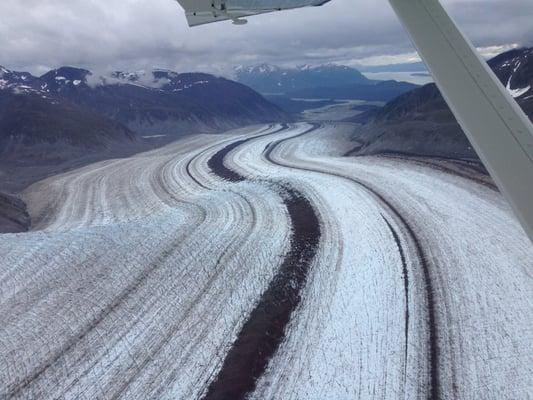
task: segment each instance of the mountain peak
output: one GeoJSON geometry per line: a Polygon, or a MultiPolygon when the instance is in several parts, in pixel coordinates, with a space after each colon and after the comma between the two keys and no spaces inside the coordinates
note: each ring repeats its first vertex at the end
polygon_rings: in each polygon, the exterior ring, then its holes
{"type": "Polygon", "coordinates": [[[350,67],[345,65],[341,65],[332,63],[325,63],[327,64],[311,65],[307,64],[298,66],[295,68],[301,71],[306,71],[315,73],[319,72],[340,73],[347,72],[355,74],[360,74],[360,71],[355,68],[350,67]]]}
{"type": "Polygon", "coordinates": [[[60,91],[68,87],[86,85],[88,77],[91,75],[91,72],[85,69],[66,66],[67,67],[61,67],[50,71],[40,77],[40,89],[45,92],[56,91],[60,91]]]}
{"type": "Polygon", "coordinates": [[[144,136],[163,137],[168,136],[165,141],[176,135],[193,132],[217,132],[246,125],[290,120],[289,116],[258,94],[238,83],[206,74],[196,73],[180,74],[166,70],[127,72],[117,72],[105,75],[91,74],[88,70],[70,67],[63,67],[48,72],[40,77],[35,77],[27,73],[11,72],[0,79],[2,109],[0,115],[0,149],[13,160],[33,159],[48,163],[99,153],[109,148],[119,151],[125,146],[139,140],[144,143],[144,136]]]}
{"type": "Polygon", "coordinates": [[[78,68],[74,67],[67,66],[61,67],[50,71],[40,77],[42,79],[47,80],[51,78],[58,80],[63,80],[60,78],[64,78],[66,80],[85,80],[87,76],[91,74],[91,72],[85,69],[78,68]]]}
{"type": "Polygon", "coordinates": [[[116,71],[107,76],[101,76],[97,78],[97,86],[118,85],[133,85],[149,89],[170,92],[180,92],[189,89],[195,85],[209,83],[216,79],[214,76],[204,73],[178,73],[174,71],[166,69],[155,69],[148,72],[144,70],[132,72],[120,71],[116,71]]]}
{"type": "Polygon", "coordinates": [[[511,50],[501,54],[489,61],[491,67],[510,93],[515,98],[528,98],[533,95],[533,48],[521,48],[511,50]]]}
{"type": "Polygon", "coordinates": [[[281,70],[281,68],[275,65],[270,64],[266,63],[265,63],[260,64],[247,66],[239,66],[234,69],[236,73],[243,73],[252,74],[250,73],[259,74],[265,74],[277,72],[281,70]]]}
{"type": "MultiPolygon", "coordinates": [[[[435,84],[429,84],[420,88],[404,94],[392,100],[377,112],[370,112],[357,117],[358,121],[367,122],[372,121],[392,123],[419,120],[427,120],[443,122],[455,121],[451,111],[445,102],[439,90],[435,84]]],[[[514,49],[499,55],[487,62],[493,71],[510,93],[524,109],[528,115],[533,115],[533,48],[526,48],[522,49],[514,49]]]]}
{"type": "Polygon", "coordinates": [[[7,69],[3,67],[0,67],[0,90],[9,90],[18,93],[37,92],[36,84],[37,78],[27,72],[22,72],[12,71],[7,69]]]}

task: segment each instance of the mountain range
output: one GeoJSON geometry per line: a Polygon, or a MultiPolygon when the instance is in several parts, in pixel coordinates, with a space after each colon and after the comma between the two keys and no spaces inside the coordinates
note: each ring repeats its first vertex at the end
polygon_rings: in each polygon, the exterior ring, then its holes
{"type": "Polygon", "coordinates": [[[352,100],[381,101],[388,101],[401,94],[414,89],[419,86],[405,82],[372,80],[365,77],[361,72],[354,68],[346,66],[331,64],[316,66],[305,65],[293,68],[285,68],[268,64],[245,67],[241,66],[235,68],[236,80],[267,96],[269,100],[277,102],[273,95],[289,98],[352,100]]]}
{"type": "Polygon", "coordinates": [[[0,160],[22,163],[55,163],[81,156],[93,151],[103,152],[118,147],[138,147],[146,136],[173,136],[186,133],[215,132],[250,124],[288,120],[288,115],[248,87],[227,79],[200,73],[178,73],[166,70],[156,70],[148,72],[117,72],[101,76],[81,68],[64,67],[50,71],[40,77],[36,77],[26,72],[11,71],[0,67],[0,160]]]}
{"type": "MultiPolygon", "coordinates": [[[[372,154],[388,152],[443,157],[471,159],[478,160],[477,156],[435,84],[429,84],[404,94],[387,103],[383,108],[372,110],[355,117],[351,121],[363,123],[363,127],[355,134],[354,139],[360,144],[353,153],[358,154],[372,154]]],[[[533,120],[533,47],[508,51],[488,61],[489,65],[503,84],[529,117],[533,120]]]]}
{"type": "Polygon", "coordinates": [[[283,68],[278,66],[267,64],[258,65],[245,67],[241,66],[235,68],[235,73],[237,81],[246,85],[263,94],[287,94],[304,89],[315,88],[319,86],[328,87],[344,86],[355,84],[371,84],[371,81],[357,70],[349,67],[330,64],[319,66],[304,65],[293,68],[283,68]]]}

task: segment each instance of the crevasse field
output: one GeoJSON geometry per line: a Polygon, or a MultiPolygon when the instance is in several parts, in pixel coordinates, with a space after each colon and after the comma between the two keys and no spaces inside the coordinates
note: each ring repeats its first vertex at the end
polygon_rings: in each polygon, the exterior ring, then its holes
{"type": "Polygon", "coordinates": [[[27,399],[319,399],[526,399],[533,396],[533,248],[501,195],[491,186],[468,171],[428,162],[390,157],[345,157],[348,125],[299,123],[246,128],[221,135],[193,135],[160,149],[125,159],[104,161],[36,183],[24,192],[34,223],[29,233],[0,235],[0,398],[27,399]]]}

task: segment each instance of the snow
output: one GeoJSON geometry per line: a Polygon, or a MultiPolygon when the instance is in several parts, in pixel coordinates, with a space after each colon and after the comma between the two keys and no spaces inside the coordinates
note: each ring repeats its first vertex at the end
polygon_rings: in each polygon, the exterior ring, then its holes
{"type": "Polygon", "coordinates": [[[275,66],[268,64],[264,64],[258,67],[260,73],[271,73],[277,70],[279,68],[275,66]]]}
{"type": "MultiPolygon", "coordinates": [[[[200,80],[202,81],[191,82],[193,83],[183,85],[181,88],[179,88],[173,89],[173,92],[181,92],[181,91],[189,89],[195,86],[196,85],[203,85],[208,84],[211,82],[207,80],[200,80]]],[[[181,81],[180,81],[177,83],[181,83],[181,81]]]]}
{"type": "Polygon", "coordinates": [[[503,198],[495,191],[469,180],[406,162],[372,157],[357,159],[317,155],[333,129],[320,129],[315,133],[284,144],[273,155],[273,159],[287,166],[282,168],[256,162],[266,145],[274,138],[265,138],[232,154],[230,166],[252,175],[293,177],[313,200],[324,220],[324,246],[304,298],[304,303],[289,327],[288,338],[271,363],[252,398],[259,399],[390,398],[426,398],[429,380],[427,306],[421,262],[414,251],[414,245],[401,220],[364,188],[332,173],[365,182],[387,198],[410,224],[426,254],[424,258],[429,265],[436,304],[438,343],[440,349],[439,376],[442,398],[524,398],[531,385],[531,363],[533,352],[528,344],[533,339],[529,327],[533,318],[529,302],[533,289],[528,274],[533,266],[533,248],[503,198]],[[402,330],[405,326],[401,257],[381,215],[390,220],[397,231],[405,253],[409,274],[409,340],[406,345],[402,330]],[[299,172],[293,168],[307,168],[299,172]]]}
{"type": "Polygon", "coordinates": [[[532,89],[529,84],[527,87],[511,89],[511,83],[516,74],[520,68],[522,64],[522,60],[520,58],[516,58],[507,62],[502,66],[509,66],[514,65],[513,71],[510,75],[506,85],[506,88],[513,98],[518,98],[522,96],[532,89]]]}
{"type": "MultiPolygon", "coordinates": [[[[148,73],[143,70],[134,72],[117,72],[105,75],[93,76],[89,76],[87,80],[87,84],[92,87],[112,85],[131,85],[151,89],[160,89],[172,81],[166,77],[156,79],[152,71],[148,73]]],[[[173,75],[169,73],[168,76],[173,77],[178,74],[173,75]]],[[[162,70],[153,70],[156,71],[164,71],[162,70]]]]}
{"type": "Polygon", "coordinates": [[[513,98],[518,98],[522,96],[531,90],[531,86],[530,85],[526,87],[522,88],[511,89],[510,84],[511,80],[510,79],[506,87],[506,88],[509,92],[513,98]]]}
{"type": "Polygon", "coordinates": [[[98,398],[102,392],[119,394],[125,381],[131,381],[122,393],[125,398],[163,397],[180,398],[198,397],[203,387],[196,383],[209,380],[220,350],[230,346],[235,333],[273,276],[281,256],[287,251],[289,230],[288,218],[280,197],[276,192],[257,184],[243,184],[228,192],[226,183],[214,180],[211,192],[205,191],[190,178],[185,167],[201,150],[228,140],[228,136],[203,135],[189,138],[165,148],[129,159],[105,161],[33,185],[25,195],[35,216],[45,209],[50,211],[44,219],[35,222],[34,232],[0,236],[1,314],[4,322],[0,328],[0,341],[4,358],[0,378],[0,397],[41,397],[98,398]],[[47,364],[38,377],[21,386],[21,379],[47,364]],[[69,365],[69,374],[65,376],[64,363],[69,365]],[[47,299],[41,302],[39,293],[46,294],[47,299]],[[257,244],[263,242],[269,245],[258,249],[257,244]],[[61,207],[53,206],[61,198],[61,207]]]}
{"type": "Polygon", "coordinates": [[[242,65],[235,68],[235,72],[240,72],[244,71],[249,74],[256,73],[263,74],[267,73],[271,73],[279,70],[279,67],[269,64],[261,64],[259,65],[255,65],[246,67],[242,66],[242,65]]]}
{"type": "Polygon", "coordinates": [[[157,138],[169,136],[165,134],[160,134],[158,135],[151,135],[147,136],[143,136],[141,137],[145,139],[152,138],[157,138]]]}
{"type": "Polygon", "coordinates": [[[65,81],[66,79],[65,77],[61,76],[56,76],[55,79],[57,81],[65,81]]]}
{"type": "MultiPolygon", "coordinates": [[[[26,85],[12,85],[13,89],[13,92],[16,94],[35,93],[39,93],[38,91],[31,87],[26,85]]],[[[12,86],[10,85],[6,86],[8,87],[12,86]]]]}
{"type": "Polygon", "coordinates": [[[78,86],[83,82],[80,80],[74,80],[73,83],[74,86],[78,86]]]}
{"type": "Polygon", "coordinates": [[[218,372],[231,345],[289,250],[290,220],[275,183],[294,186],[309,199],[321,221],[321,242],[299,305],[286,329],[286,336],[250,399],[369,399],[428,398],[431,375],[428,285],[423,266],[429,269],[439,355],[438,369],[441,398],[526,399],[533,382],[531,315],[533,248],[501,195],[485,185],[414,162],[383,157],[341,158],[353,128],[350,124],[323,125],[314,132],[302,135],[313,126],[300,122],[272,135],[281,125],[249,127],[219,135],[191,135],[165,147],[128,158],[100,162],[38,182],[23,192],[33,218],[32,232],[0,235],[0,344],[3,356],[0,374],[0,398],[97,398],[104,397],[198,399],[218,372]],[[225,165],[250,179],[239,183],[224,182],[208,169],[208,160],[228,143],[255,137],[228,154],[225,165]],[[265,148],[271,148],[270,159],[265,156],[265,148]]]}

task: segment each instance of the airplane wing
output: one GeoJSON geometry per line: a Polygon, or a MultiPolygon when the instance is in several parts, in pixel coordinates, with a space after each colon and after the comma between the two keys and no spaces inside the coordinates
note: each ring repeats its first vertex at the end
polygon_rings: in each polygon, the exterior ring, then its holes
{"type": "Polygon", "coordinates": [[[529,119],[447,13],[438,0],[389,0],[432,74],[445,99],[486,167],[502,192],[506,196],[530,238],[533,242],[533,126],[529,119]]]}
{"type": "Polygon", "coordinates": [[[246,23],[241,18],[259,14],[296,8],[311,6],[321,6],[331,0],[177,0],[180,5],[184,8],[189,26],[194,26],[227,20],[232,20],[236,23],[246,23]]]}

